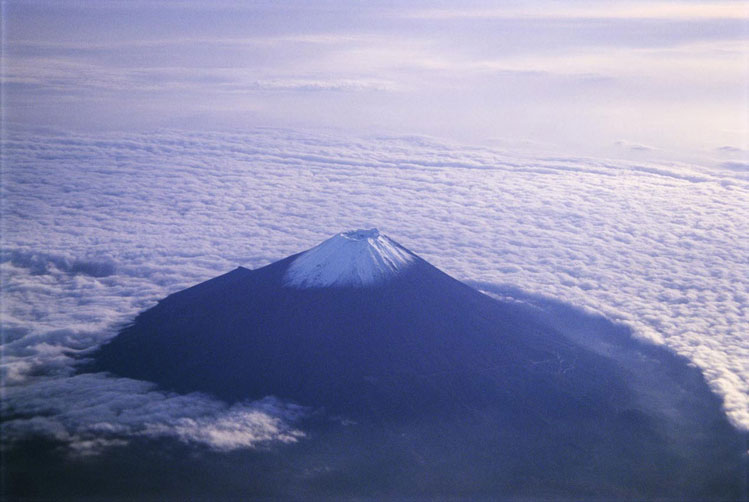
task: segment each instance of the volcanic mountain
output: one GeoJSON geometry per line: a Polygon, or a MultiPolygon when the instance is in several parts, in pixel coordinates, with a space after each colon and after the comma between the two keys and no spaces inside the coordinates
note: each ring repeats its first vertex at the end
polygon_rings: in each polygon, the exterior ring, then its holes
{"type": "Polygon", "coordinates": [[[711,395],[698,372],[667,352],[610,334],[594,341],[575,335],[574,326],[552,322],[523,305],[498,301],[444,273],[374,229],[340,233],[307,251],[254,270],[241,268],[171,295],[143,313],[94,354],[94,369],[152,382],[179,393],[203,391],[230,402],[259,399],[270,395],[309,407],[322,422],[310,423],[310,439],[301,441],[282,477],[307,495],[311,485],[323,495],[527,494],[550,494],[652,496],[698,494],[718,497],[735,494],[741,470],[741,438],[721,414],[719,401],[711,395]],[[312,482],[308,480],[310,459],[324,458],[327,471],[312,482]]]}
{"type": "Polygon", "coordinates": [[[500,303],[452,278],[375,230],[340,233],[311,250],[253,271],[241,268],[170,296],[140,316],[95,356],[101,367],[121,375],[152,381],[179,392],[204,391],[228,400],[251,399],[272,395],[359,419],[372,413],[425,414],[456,411],[462,407],[501,409],[525,420],[590,411],[580,402],[586,399],[616,407],[625,390],[614,373],[596,357],[560,337],[552,337],[539,326],[508,311],[500,303]]]}

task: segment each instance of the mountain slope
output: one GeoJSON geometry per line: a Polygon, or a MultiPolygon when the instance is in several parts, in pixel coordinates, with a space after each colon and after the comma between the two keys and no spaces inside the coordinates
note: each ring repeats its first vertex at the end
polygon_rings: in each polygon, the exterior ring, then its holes
{"type": "Polygon", "coordinates": [[[519,317],[494,300],[453,279],[414,255],[409,266],[387,280],[362,286],[291,287],[286,273],[305,255],[297,255],[255,271],[242,268],[173,295],[146,312],[96,355],[101,367],[125,376],[150,380],[182,392],[201,390],[229,400],[260,398],[269,394],[355,416],[386,410],[399,414],[447,412],[460,405],[457,394],[474,408],[499,404],[528,418],[525,401],[544,403],[538,414],[594,413],[579,402],[587,398],[615,403],[626,395],[622,381],[597,356],[543,331],[531,319],[519,317]]]}
{"type": "Polygon", "coordinates": [[[178,392],[204,391],[229,401],[275,396],[308,406],[318,417],[310,422],[310,438],[289,454],[303,492],[311,488],[303,474],[323,459],[334,471],[312,476],[331,493],[354,483],[353,494],[484,494],[509,493],[530,495],[687,496],[733,497],[741,487],[741,438],[726,421],[701,378],[685,384],[668,373],[685,365],[656,351],[627,347],[627,356],[613,358],[572,341],[530,310],[495,300],[454,279],[376,231],[359,231],[338,235],[311,250],[254,270],[241,268],[172,295],[144,313],[94,355],[94,369],[151,381],[178,392]],[[641,382],[640,374],[657,375],[661,394],[686,396],[669,402],[669,409],[660,409],[641,382]],[[395,472],[386,465],[395,458],[415,465],[395,472]],[[381,493],[362,486],[363,479],[376,479],[381,493]]]}

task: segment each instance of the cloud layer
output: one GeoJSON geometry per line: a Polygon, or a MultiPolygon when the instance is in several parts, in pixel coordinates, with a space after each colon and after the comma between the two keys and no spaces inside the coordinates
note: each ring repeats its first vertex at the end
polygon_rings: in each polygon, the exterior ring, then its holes
{"type": "Polygon", "coordinates": [[[206,396],[174,396],[152,389],[147,384],[97,375],[72,376],[71,354],[83,353],[114,334],[117,327],[165,295],[242,265],[254,268],[308,248],[342,230],[375,227],[455,277],[518,287],[528,292],[558,298],[630,325],[639,336],[663,343],[693,360],[724,399],[727,412],[735,424],[749,429],[749,343],[745,337],[749,288],[745,243],[749,228],[749,180],[743,170],[567,158],[514,157],[495,150],[445,144],[421,137],[333,137],[274,129],[258,129],[242,134],[165,131],[147,134],[10,133],[4,146],[2,198],[3,378],[9,408],[22,415],[7,428],[13,434],[36,428],[85,446],[99,439],[124,440],[128,435],[167,434],[220,448],[301,437],[293,425],[298,409],[272,401],[228,407],[206,396]],[[165,413],[158,419],[131,419],[124,411],[132,406],[144,417],[165,413]],[[93,406],[98,411],[81,415],[75,411],[93,406]]]}
{"type": "Polygon", "coordinates": [[[4,441],[10,443],[33,434],[67,443],[76,454],[83,455],[95,454],[105,447],[125,444],[131,437],[173,437],[185,442],[202,444],[220,451],[254,447],[276,441],[288,443],[303,437],[303,433],[290,425],[304,415],[304,409],[272,398],[229,406],[222,402],[200,394],[178,395],[155,390],[153,384],[124,378],[115,378],[100,374],[84,374],[65,378],[49,378],[38,380],[27,386],[7,386],[2,406],[4,441]]]}

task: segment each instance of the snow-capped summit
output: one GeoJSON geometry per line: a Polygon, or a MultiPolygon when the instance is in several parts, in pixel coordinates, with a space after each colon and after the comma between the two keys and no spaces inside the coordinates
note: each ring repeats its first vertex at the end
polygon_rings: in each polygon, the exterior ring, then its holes
{"type": "Polygon", "coordinates": [[[340,233],[326,240],[317,246],[301,254],[291,263],[283,279],[287,286],[302,288],[341,286],[366,286],[379,283],[393,276],[413,262],[414,255],[394,241],[379,233],[378,229],[358,230],[340,233]]]}

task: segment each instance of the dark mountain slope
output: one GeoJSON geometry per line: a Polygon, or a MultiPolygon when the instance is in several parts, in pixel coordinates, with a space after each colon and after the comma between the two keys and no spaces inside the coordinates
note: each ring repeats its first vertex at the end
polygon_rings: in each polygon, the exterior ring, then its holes
{"type": "Polygon", "coordinates": [[[602,358],[542,329],[540,325],[452,278],[419,259],[392,280],[371,287],[293,288],[283,286],[283,275],[292,257],[255,271],[239,268],[225,275],[172,295],[142,315],[96,355],[99,368],[129,377],[150,380],[180,392],[202,390],[228,400],[251,399],[274,395],[335,412],[361,417],[385,412],[400,415],[444,413],[468,408],[501,407],[525,420],[547,416],[595,415],[602,404],[614,411],[627,405],[627,390],[619,375],[602,358]]]}
{"type": "Polygon", "coordinates": [[[151,381],[178,392],[204,391],[229,401],[258,399],[270,395],[296,402],[316,411],[307,424],[308,438],[284,452],[284,475],[297,498],[312,493],[324,496],[492,496],[496,495],[708,498],[737,499],[742,489],[742,436],[727,423],[704,381],[678,358],[628,342],[601,349],[601,344],[584,342],[568,328],[557,330],[552,319],[515,304],[499,302],[454,279],[377,233],[340,234],[358,247],[321,246],[253,271],[242,268],[172,295],[144,313],[94,355],[94,369],[151,381]]]}

